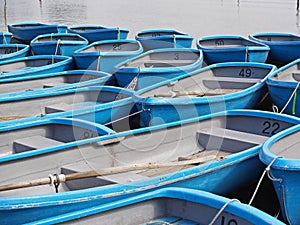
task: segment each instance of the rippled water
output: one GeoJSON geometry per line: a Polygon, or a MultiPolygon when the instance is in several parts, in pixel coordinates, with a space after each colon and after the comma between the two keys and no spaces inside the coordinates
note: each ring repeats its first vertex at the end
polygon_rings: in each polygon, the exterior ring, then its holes
{"type": "Polygon", "coordinates": [[[236,34],[246,36],[252,33],[270,31],[275,31],[295,33],[299,34],[299,16],[296,7],[297,0],[185,0],[104,0],[0,0],[0,30],[7,30],[7,24],[25,21],[35,21],[51,23],[63,23],[67,25],[89,24],[93,24],[112,27],[124,27],[130,30],[129,38],[134,38],[135,33],[140,30],[152,28],[173,28],[191,35],[196,39],[202,36],[224,34],[236,34]]]}

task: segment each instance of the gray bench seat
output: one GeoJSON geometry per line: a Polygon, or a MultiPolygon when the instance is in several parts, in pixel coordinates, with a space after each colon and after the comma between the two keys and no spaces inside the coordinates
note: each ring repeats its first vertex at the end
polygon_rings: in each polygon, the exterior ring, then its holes
{"type": "Polygon", "coordinates": [[[14,139],[13,146],[13,151],[14,153],[18,153],[26,151],[34,150],[44,148],[56,146],[64,143],[62,142],[39,135],[34,135],[36,136],[32,136],[15,140],[14,139]]]}
{"type": "Polygon", "coordinates": [[[207,87],[211,89],[221,88],[232,89],[236,88],[239,89],[244,89],[249,87],[261,81],[261,79],[251,78],[243,78],[225,77],[215,77],[215,79],[203,79],[203,84],[207,87]]]}
{"type": "Polygon", "coordinates": [[[204,128],[198,131],[197,132],[197,138],[199,144],[207,149],[220,149],[226,151],[232,152],[236,152],[250,148],[263,143],[268,139],[268,137],[260,135],[245,132],[234,130],[227,129],[223,128],[214,127],[210,128],[204,128]]]}
{"type": "Polygon", "coordinates": [[[56,87],[64,85],[68,84],[67,83],[56,81],[58,82],[51,82],[43,84],[43,88],[47,88],[56,87]]]}

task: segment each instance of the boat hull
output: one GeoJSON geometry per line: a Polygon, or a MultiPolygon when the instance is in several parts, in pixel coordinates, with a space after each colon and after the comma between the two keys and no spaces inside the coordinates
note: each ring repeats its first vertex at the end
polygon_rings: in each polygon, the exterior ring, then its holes
{"type": "Polygon", "coordinates": [[[18,44],[1,44],[0,49],[0,61],[17,59],[18,58],[26,57],[30,52],[30,48],[28,45],[18,44]]]}
{"type": "Polygon", "coordinates": [[[181,120],[194,117],[228,110],[237,109],[253,108],[257,106],[267,94],[267,87],[265,83],[267,77],[276,69],[271,65],[265,66],[264,64],[248,63],[243,63],[225,63],[217,64],[189,73],[177,77],[171,80],[161,82],[149,87],[149,90],[145,89],[139,90],[135,96],[138,110],[141,111],[141,126],[145,126],[154,125],[181,120]],[[248,77],[256,78],[253,80],[248,80],[252,83],[246,83],[248,77]],[[248,76],[246,71],[251,71],[248,76]],[[213,89],[204,90],[209,87],[213,89]],[[231,89],[236,91],[230,93],[231,89]],[[220,94],[216,91],[220,89],[220,94]]]}
{"type": "Polygon", "coordinates": [[[300,56],[299,52],[300,50],[300,37],[296,35],[285,33],[260,33],[258,34],[253,34],[249,36],[249,38],[256,41],[267,45],[270,47],[270,51],[267,59],[269,63],[273,63],[277,65],[284,65],[293,61],[299,58],[300,56]]]}
{"type": "Polygon", "coordinates": [[[70,56],[72,57],[75,51],[88,45],[88,41],[84,38],[78,35],[74,34],[47,34],[43,35],[38,36],[30,42],[30,46],[32,50],[35,55],[59,55],[70,56]]]}
{"type": "Polygon", "coordinates": [[[128,35],[129,31],[129,30],[122,28],[110,28],[99,26],[74,26],[68,28],[68,32],[78,34],[85,38],[91,43],[98,41],[114,39],[126,39],[128,35]]]}
{"type": "Polygon", "coordinates": [[[264,144],[262,149],[259,155],[260,160],[266,165],[270,167],[270,170],[268,172],[268,177],[272,180],[274,188],[276,192],[281,208],[282,213],[286,223],[291,224],[300,224],[300,216],[298,212],[299,205],[300,199],[300,195],[298,191],[300,177],[299,148],[299,132],[300,128],[299,125],[281,132],[271,138],[264,144]]]}
{"type": "MultiPolygon", "coordinates": [[[[131,182],[103,185],[95,183],[94,188],[87,187],[92,180],[84,179],[78,182],[70,181],[66,183],[66,187],[73,188],[72,191],[53,194],[52,188],[46,187],[48,194],[24,196],[24,190],[19,191],[20,197],[0,197],[0,212],[5,213],[6,217],[0,219],[2,224],[23,223],[47,218],[75,211],[111,203],[115,201],[142,194],[165,187],[181,187],[204,190],[222,195],[231,193],[255,181],[260,177],[263,170],[263,165],[257,156],[262,145],[253,145],[249,149],[237,152],[232,149],[232,154],[217,160],[213,160],[203,164],[164,174],[133,181],[132,173],[128,178],[131,182]]],[[[25,158],[9,162],[11,160],[1,162],[1,167],[15,176],[12,170],[18,169],[20,178],[30,171],[28,165],[36,165],[37,161],[43,166],[41,175],[49,176],[46,166],[51,166],[53,171],[58,169],[55,164],[60,163],[64,165],[84,155],[84,164],[90,169],[90,166],[111,167],[112,156],[118,158],[114,162],[114,166],[132,164],[136,162],[163,161],[178,157],[177,153],[185,155],[184,151],[198,151],[199,140],[195,139],[195,131],[199,130],[199,126],[193,127],[193,123],[203,120],[204,126],[218,126],[226,120],[233,125],[240,125],[241,119],[247,124],[243,124],[243,129],[251,129],[257,134],[271,136],[274,128],[268,126],[276,121],[280,124],[277,131],[284,129],[298,123],[299,119],[284,115],[278,116],[267,112],[243,111],[229,111],[225,114],[230,117],[223,118],[224,113],[215,114],[216,121],[211,121],[211,115],[205,117],[174,123],[167,128],[163,125],[152,128],[144,128],[138,132],[130,131],[123,133],[119,138],[124,135],[125,139],[112,143],[104,148],[91,143],[86,147],[77,142],[76,147],[81,151],[70,151],[71,146],[63,151],[56,151],[63,155],[52,155],[51,158],[39,155],[35,164],[25,158]],[[150,139],[145,140],[140,132],[150,132],[150,139]],[[181,132],[175,129],[177,125],[181,125],[181,132]],[[132,154],[126,156],[128,149],[132,154]],[[117,151],[120,147],[127,150],[117,151]],[[134,134],[127,137],[129,133],[134,134]],[[221,115],[221,120],[217,117],[221,115]],[[162,137],[165,142],[161,142],[162,137]],[[86,165],[86,160],[90,162],[86,165]],[[28,168],[26,172],[23,168],[28,168]],[[180,136],[180,144],[178,141],[180,136]],[[110,151],[111,155],[107,155],[110,151]]],[[[1,179],[9,179],[9,174],[1,179]]],[[[240,143],[234,147],[241,147],[240,143]]]]}
{"type": "Polygon", "coordinates": [[[14,37],[15,38],[25,43],[28,43],[32,40],[39,35],[43,34],[58,33],[65,33],[67,29],[67,26],[58,24],[45,24],[33,22],[22,22],[24,23],[20,23],[12,24],[8,25],[8,31],[12,33],[14,37]]]}
{"type": "Polygon", "coordinates": [[[0,62],[0,78],[8,78],[37,75],[42,74],[59,72],[72,69],[73,67],[73,61],[71,57],[63,56],[40,55],[42,56],[31,56],[25,57],[9,60],[7,60],[0,62]]]}
{"type": "Polygon", "coordinates": [[[162,48],[191,48],[193,37],[190,36],[186,34],[173,30],[142,30],[137,33],[135,38],[141,43],[145,51],[162,48]]]}
{"type": "Polygon", "coordinates": [[[73,55],[75,62],[77,67],[82,69],[99,70],[112,74],[116,70],[115,67],[124,61],[137,56],[143,52],[143,48],[139,42],[131,40],[125,40],[121,39],[119,40],[110,40],[95,42],[87,47],[77,50],[73,55]]]}
{"type": "Polygon", "coordinates": [[[197,40],[197,48],[202,50],[204,55],[204,61],[209,65],[217,63],[228,62],[253,62],[264,63],[267,59],[270,48],[267,45],[261,44],[258,42],[251,41],[239,36],[212,36],[208,37],[204,37],[197,40]]]}
{"type": "Polygon", "coordinates": [[[11,40],[12,36],[12,33],[8,32],[0,32],[0,43],[3,44],[9,44],[11,40]]]}
{"type": "Polygon", "coordinates": [[[148,87],[159,82],[165,81],[180,75],[180,74],[184,74],[202,67],[203,58],[202,51],[194,49],[182,48],[167,48],[163,49],[157,49],[149,51],[138,56],[125,61],[122,63],[117,65],[114,74],[113,74],[119,86],[126,87],[131,89],[138,90],[148,87]]]}

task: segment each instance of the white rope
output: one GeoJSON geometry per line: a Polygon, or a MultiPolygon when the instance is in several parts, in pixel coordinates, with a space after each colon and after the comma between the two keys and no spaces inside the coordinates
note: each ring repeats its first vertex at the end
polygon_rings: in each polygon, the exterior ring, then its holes
{"type": "Polygon", "coordinates": [[[130,117],[131,116],[137,115],[138,114],[144,111],[145,110],[140,110],[136,112],[125,116],[120,118],[113,121],[107,122],[109,123],[104,124],[104,126],[106,126],[119,121],[130,117]]]}
{"type": "Polygon", "coordinates": [[[246,51],[245,58],[245,62],[248,62],[248,46],[246,46],[246,51]]]}
{"type": "Polygon", "coordinates": [[[58,50],[61,39],[58,39],[56,47],[55,54],[53,55],[57,55],[58,50]]]}
{"type": "Polygon", "coordinates": [[[97,65],[96,70],[99,71],[100,69],[100,60],[101,56],[99,54],[97,61],[97,65]]]}
{"type": "Polygon", "coordinates": [[[294,90],[286,104],[280,112],[280,114],[284,111],[290,102],[298,88],[300,84],[300,82],[298,82],[297,85],[294,90]]]}
{"type": "Polygon", "coordinates": [[[176,42],[176,35],[174,33],[173,36],[174,47],[175,49],[177,45],[176,42]]]}
{"type": "Polygon", "coordinates": [[[6,34],[2,33],[3,39],[5,43],[6,45],[7,43],[7,39],[6,41],[5,35],[6,34]]]}
{"type": "Polygon", "coordinates": [[[259,188],[264,177],[266,173],[267,172],[269,171],[271,166],[279,156],[278,156],[274,158],[268,166],[267,166],[262,175],[260,178],[260,179],[252,196],[248,204],[249,205],[251,205],[256,195],[259,188]]]}
{"type": "Polygon", "coordinates": [[[209,224],[209,225],[213,225],[224,210],[230,203],[235,201],[240,202],[238,199],[231,199],[225,203],[215,216],[209,224]]]}

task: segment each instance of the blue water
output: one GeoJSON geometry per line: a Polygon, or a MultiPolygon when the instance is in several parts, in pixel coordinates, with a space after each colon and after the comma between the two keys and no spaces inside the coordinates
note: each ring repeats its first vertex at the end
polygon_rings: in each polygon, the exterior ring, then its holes
{"type": "Polygon", "coordinates": [[[185,0],[104,0],[0,0],[0,30],[4,31],[7,30],[7,24],[25,21],[36,21],[50,23],[63,23],[67,25],[93,24],[111,27],[122,27],[130,29],[129,38],[133,38],[137,31],[145,29],[156,28],[172,28],[190,34],[195,38],[199,38],[203,36],[225,34],[231,35],[236,34],[246,36],[252,33],[271,31],[288,32],[297,34],[300,32],[299,23],[299,15],[296,9],[297,0],[185,0]]]}

